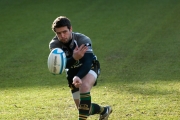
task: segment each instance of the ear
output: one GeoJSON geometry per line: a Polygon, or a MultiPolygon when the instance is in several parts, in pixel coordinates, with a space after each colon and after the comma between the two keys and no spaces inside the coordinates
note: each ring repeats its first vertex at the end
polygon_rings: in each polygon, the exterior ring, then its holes
{"type": "Polygon", "coordinates": [[[70,28],[70,32],[72,32],[72,25],[70,28]]]}

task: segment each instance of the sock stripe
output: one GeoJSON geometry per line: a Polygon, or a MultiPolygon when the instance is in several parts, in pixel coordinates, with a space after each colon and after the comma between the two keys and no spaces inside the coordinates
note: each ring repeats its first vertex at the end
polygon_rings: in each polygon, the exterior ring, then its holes
{"type": "Polygon", "coordinates": [[[79,114],[79,118],[83,120],[86,120],[88,116],[89,115],[85,115],[79,114]]]}
{"type": "Polygon", "coordinates": [[[90,94],[80,94],[81,98],[90,97],[90,94]]]}
{"type": "Polygon", "coordinates": [[[85,98],[90,97],[90,95],[80,95],[81,98],[85,98]]]}
{"type": "Polygon", "coordinates": [[[80,96],[81,100],[90,100],[91,98],[90,92],[86,93],[81,93],[80,96]]]}
{"type": "Polygon", "coordinates": [[[89,115],[93,115],[91,114],[94,113],[94,105],[93,107],[92,103],[89,111],[89,115]]]}
{"type": "Polygon", "coordinates": [[[89,98],[81,98],[81,100],[90,100],[92,98],[87,97],[89,98]]]}
{"type": "Polygon", "coordinates": [[[104,107],[100,107],[100,112],[98,113],[102,114],[104,111],[105,110],[104,107]]]}

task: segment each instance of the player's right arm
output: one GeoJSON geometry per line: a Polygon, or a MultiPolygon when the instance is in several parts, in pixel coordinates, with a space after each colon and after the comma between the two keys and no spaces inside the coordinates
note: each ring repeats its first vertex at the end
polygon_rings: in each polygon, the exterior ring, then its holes
{"type": "MultiPolygon", "coordinates": [[[[79,62],[77,61],[83,57],[85,52],[86,52],[87,48],[85,45],[81,45],[78,49],[77,45],[76,47],[73,51],[73,55],[72,56],[67,58],[66,68],[70,68],[72,66],[77,62],[79,62]]],[[[54,40],[54,39],[49,43],[49,47],[50,51],[54,49],[55,48],[61,48],[61,46],[58,40],[54,40]]]]}

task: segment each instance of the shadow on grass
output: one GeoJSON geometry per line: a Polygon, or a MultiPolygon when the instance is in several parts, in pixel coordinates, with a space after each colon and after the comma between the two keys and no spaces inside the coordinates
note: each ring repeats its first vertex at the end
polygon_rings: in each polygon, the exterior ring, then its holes
{"type": "Polygon", "coordinates": [[[136,94],[150,96],[158,96],[169,95],[173,95],[175,96],[180,95],[180,89],[179,91],[180,81],[177,79],[162,80],[158,79],[147,79],[149,80],[141,79],[142,80],[138,79],[137,80],[135,79],[131,80],[119,79],[115,78],[110,80],[108,79],[104,79],[100,78],[98,82],[98,85],[102,87],[107,87],[113,91],[111,92],[114,92],[118,94],[121,94],[122,92],[126,92],[130,94],[136,94]]]}
{"type": "MultiPolygon", "coordinates": [[[[119,93],[124,92],[128,92],[133,94],[152,95],[161,95],[176,94],[180,94],[180,91],[177,89],[180,84],[179,80],[165,77],[165,78],[160,80],[158,76],[156,80],[154,76],[151,80],[151,78],[147,76],[144,78],[139,76],[135,76],[133,79],[126,76],[121,75],[121,76],[112,74],[107,77],[106,75],[102,75],[98,78],[98,82],[97,87],[102,87],[107,86],[114,91],[119,93]],[[112,77],[115,76],[119,76],[119,78],[117,77],[112,77]]],[[[62,75],[53,75],[46,71],[46,74],[39,72],[38,74],[37,72],[33,73],[17,75],[15,74],[2,74],[2,72],[1,71],[0,78],[1,76],[0,85],[0,89],[16,88],[21,87],[42,87],[49,86],[54,87],[52,86],[64,87],[68,87],[66,77],[64,72],[62,75]]]]}
{"type": "Polygon", "coordinates": [[[16,88],[23,87],[36,87],[53,86],[51,87],[56,86],[67,86],[68,88],[66,77],[65,79],[65,75],[54,75],[47,72],[46,74],[41,74],[31,73],[19,75],[18,73],[18,75],[14,74],[8,74],[10,75],[3,74],[5,75],[0,74],[1,79],[0,80],[0,89],[16,88]]]}

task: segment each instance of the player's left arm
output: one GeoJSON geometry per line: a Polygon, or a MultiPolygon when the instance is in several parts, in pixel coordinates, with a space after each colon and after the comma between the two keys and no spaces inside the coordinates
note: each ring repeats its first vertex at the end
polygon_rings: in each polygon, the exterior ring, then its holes
{"type": "Polygon", "coordinates": [[[92,47],[92,43],[90,38],[84,35],[80,34],[78,37],[80,38],[78,38],[79,42],[79,46],[83,44],[84,44],[85,47],[87,47],[86,52],[85,51],[84,55],[80,60],[82,64],[82,65],[79,70],[76,76],[80,78],[81,80],[86,74],[87,76],[87,74],[90,70],[93,62],[94,56],[92,47]]]}
{"type": "Polygon", "coordinates": [[[79,71],[76,76],[77,76],[81,79],[90,71],[92,63],[94,57],[93,53],[85,53],[83,58],[81,60],[83,64],[82,65],[79,71]]]}

